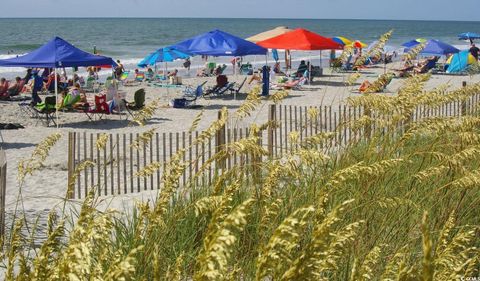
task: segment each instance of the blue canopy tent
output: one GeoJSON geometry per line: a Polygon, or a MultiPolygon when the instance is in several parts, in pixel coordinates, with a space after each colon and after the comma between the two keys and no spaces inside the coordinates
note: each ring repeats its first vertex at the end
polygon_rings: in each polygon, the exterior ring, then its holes
{"type": "MultiPolygon", "coordinates": [[[[425,48],[419,53],[423,54],[434,55],[438,55],[442,56],[442,55],[458,53],[459,51],[460,50],[448,44],[438,40],[432,39],[427,41],[426,40],[425,48]]],[[[416,46],[421,43],[418,39],[416,40],[412,40],[401,45],[407,48],[405,51],[407,51],[411,48],[416,46]]]]}
{"type": "Polygon", "coordinates": [[[419,53],[423,54],[438,55],[442,55],[458,53],[460,50],[448,44],[438,40],[432,39],[433,40],[428,40],[426,44],[424,49],[419,53]]]}
{"type": "Polygon", "coordinates": [[[220,30],[214,30],[209,32],[208,32],[183,41],[171,46],[173,48],[182,52],[194,55],[221,56],[235,56],[258,55],[266,55],[268,50],[253,43],[220,30]]]}
{"type": "Polygon", "coordinates": [[[480,39],[480,34],[475,33],[471,32],[465,32],[467,33],[462,33],[458,35],[459,40],[469,40],[471,44],[472,42],[473,44],[473,40],[478,39],[480,39]]]}
{"type": "Polygon", "coordinates": [[[256,44],[222,31],[220,30],[215,30],[208,32],[183,41],[171,46],[172,47],[182,52],[194,55],[221,56],[229,56],[240,57],[250,55],[267,55],[268,50],[256,44]]]}
{"type": "MultiPolygon", "coordinates": [[[[112,66],[116,65],[112,58],[91,54],[83,51],[75,47],[66,41],[58,37],[54,37],[53,39],[37,49],[25,55],[14,58],[0,60],[0,67],[18,67],[41,68],[55,68],[55,76],[56,78],[56,69],[60,67],[98,66],[103,66],[107,65],[112,66]]],[[[55,95],[58,99],[58,82],[55,78],[55,95]]]]}
{"type": "Polygon", "coordinates": [[[66,41],[58,37],[55,37],[44,45],[33,51],[25,55],[14,58],[0,60],[0,66],[9,67],[20,67],[43,68],[75,67],[84,66],[93,66],[116,65],[112,58],[91,54],[83,51],[75,47],[66,41]]]}

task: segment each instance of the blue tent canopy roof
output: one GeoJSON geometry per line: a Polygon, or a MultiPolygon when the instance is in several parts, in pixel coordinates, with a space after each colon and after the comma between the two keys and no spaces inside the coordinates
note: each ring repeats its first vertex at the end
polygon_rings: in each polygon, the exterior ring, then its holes
{"type": "Polygon", "coordinates": [[[189,58],[189,55],[169,47],[164,47],[166,48],[161,48],[145,57],[138,65],[140,67],[144,67],[148,65],[155,65],[156,62],[171,62],[177,59],[184,59],[189,58]]]}
{"type": "Polygon", "coordinates": [[[61,67],[96,66],[111,65],[116,65],[112,58],[91,54],[83,51],[75,47],[66,41],[58,37],[54,37],[53,39],[37,49],[25,55],[14,58],[0,60],[0,66],[19,67],[46,67],[50,68],[61,67]]]}
{"type": "Polygon", "coordinates": [[[421,52],[422,54],[443,55],[449,54],[458,53],[460,50],[448,44],[438,40],[432,39],[433,40],[428,40],[425,47],[421,52]]]}
{"type": "MultiPolygon", "coordinates": [[[[433,39],[426,41],[425,47],[421,52],[421,54],[440,55],[444,55],[449,54],[458,53],[460,50],[448,44],[438,40],[433,39]]],[[[413,40],[402,44],[402,46],[407,47],[405,51],[407,51],[411,48],[421,43],[417,40],[413,40]]]]}
{"type": "Polygon", "coordinates": [[[220,56],[235,56],[258,55],[267,54],[267,49],[264,48],[253,43],[225,32],[218,30],[214,30],[209,32],[208,32],[183,41],[171,46],[172,47],[182,52],[197,55],[220,56]]]}

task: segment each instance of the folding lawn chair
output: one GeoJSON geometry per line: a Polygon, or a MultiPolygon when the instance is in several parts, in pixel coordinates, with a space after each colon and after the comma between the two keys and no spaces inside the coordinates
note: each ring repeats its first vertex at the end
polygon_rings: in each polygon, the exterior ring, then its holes
{"type": "Polygon", "coordinates": [[[99,116],[99,119],[102,119],[103,115],[109,115],[110,113],[109,105],[106,101],[106,96],[105,94],[103,95],[95,95],[95,103],[94,107],[90,108],[86,108],[84,112],[90,120],[94,120],[95,116],[99,116]]]}
{"type": "Polygon", "coordinates": [[[56,97],[54,96],[49,96],[45,98],[44,102],[38,104],[34,107],[33,108],[38,114],[38,116],[39,120],[43,120],[42,118],[44,115],[44,123],[48,128],[51,122],[56,126],[57,124],[55,120],[56,104],[56,97]]]}
{"type": "Polygon", "coordinates": [[[203,86],[207,83],[205,82],[198,86],[193,94],[189,93],[190,94],[186,94],[181,98],[174,99],[170,102],[170,106],[174,108],[193,108],[197,107],[196,104],[196,100],[197,102],[198,98],[202,97],[204,93],[203,90],[203,86]]]}

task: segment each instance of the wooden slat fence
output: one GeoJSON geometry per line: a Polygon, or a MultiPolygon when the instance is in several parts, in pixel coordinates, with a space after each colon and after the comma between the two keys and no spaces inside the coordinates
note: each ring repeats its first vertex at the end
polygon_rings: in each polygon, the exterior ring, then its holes
{"type": "Polygon", "coordinates": [[[6,190],[7,168],[7,164],[5,151],[2,149],[0,149],[0,238],[3,238],[5,233],[5,210],[6,190]]]}
{"type": "MultiPolygon", "coordinates": [[[[161,188],[163,168],[158,169],[149,177],[139,177],[135,174],[153,163],[166,164],[181,148],[186,150],[182,159],[187,165],[180,179],[180,185],[192,184],[197,185],[209,184],[218,169],[229,169],[239,164],[246,165],[263,159],[253,159],[248,155],[234,155],[224,161],[212,164],[198,178],[196,175],[204,164],[224,146],[250,136],[249,128],[231,127],[227,126],[202,143],[194,143],[201,132],[156,133],[147,141],[148,145],[134,146],[136,140],[140,138],[141,134],[98,134],[69,132],[69,180],[75,173],[76,167],[85,160],[93,161],[95,165],[84,170],[75,179],[75,183],[70,183],[75,187],[71,195],[76,198],[85,197],[91,188],[95,188],[98,195],[126,194],[161,188]],[[107,138],[105,148],[97,149],[96,143],[100,137],[107,138]]],[[[367,115],[377,121],[385,118],[380,113],[363,108],[344,105],[334,106],[316,106],[270,105],[268,113],[268,124],[273,124],[259,134],[259,142],[269,153],[270,157],[280,157],[299,144],[292,142],[291,134],[295,134],[300,142],[319,133],[334,132],[334,137],[328,147],[337,147],[348,144],[352,140],[356,140],[373,132],[388,132],[382,123],[377,122],[355,131],[349,126],[341,125],[353,122],[367,115]]],[[[477,114],[480,100],[480,93],[465,102],[456,101],[433,107],[421,106],[416,109],[411,117],[411,122],[434,117],[456,117],[477,114]]],[[[402,122],[396,128],[404,128],[406,124],[402,122]]]]}

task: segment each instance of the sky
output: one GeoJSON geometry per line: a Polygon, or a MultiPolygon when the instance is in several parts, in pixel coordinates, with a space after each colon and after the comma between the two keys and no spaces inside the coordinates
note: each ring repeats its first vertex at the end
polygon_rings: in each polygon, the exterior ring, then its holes
{"type": "Polygon", "coordinates": [[[382,0],[167,0],[20,0],[2,0],[2,11],[8,11],[8,13],[2,13],[1,17],[161,17],[240,18],[295,18],[328,19],[381,19],[404,20],[438,20],[479,21],[480,1],[478,0],[382,0]]]}

